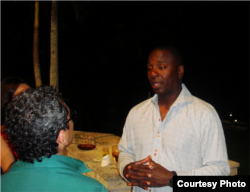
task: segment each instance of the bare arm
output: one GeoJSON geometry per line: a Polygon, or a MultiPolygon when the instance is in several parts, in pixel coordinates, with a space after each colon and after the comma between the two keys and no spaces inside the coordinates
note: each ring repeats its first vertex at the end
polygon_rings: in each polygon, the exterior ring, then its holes
{"type": "Polygon", "coordinates": [[[4,173],[5,173],[10,169],[11,165],[15,162],[15,158],[11,149],[10,149],[8,144],[2,135],[1,136],[1,167],[4,173]]]}

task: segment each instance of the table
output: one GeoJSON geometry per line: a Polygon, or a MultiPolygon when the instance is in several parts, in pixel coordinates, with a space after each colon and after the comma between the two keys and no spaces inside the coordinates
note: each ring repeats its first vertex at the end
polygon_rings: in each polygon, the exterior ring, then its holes
{"type": "Polygon", "coordinates": [[[72,144],[67,147],[66,151],[66,155],[75,158],[84,162],[88,168],[92,169],[92,171],[84,174],[88,176],[97,180],[104,185],[109,192],[131,192],[131,187],[127,185],[127,182],[121,177],[113,159],[111,158],[111,165],[106,167],[101,167],[101,161],[96,161],[94,160],[102,158],[102,147],[109,147],[110,151],[110,158],[112,155],[112,145],[118,144],[120,137],[113,134],[105,133],[86,132],[80,131],[74,131],[74,136],[72,144]],[[87,143],[91,143],[96,145],[96,148],[92,150],[79,150],[77,146],[78,144],[87,143]]]}
{"type": "MultiPolygon", "coordinates": [[[[110,156],[112,157],[111,152],[112,154],[112,145],[118,144],[120,137],[113,134],[105,133],[88,132],[80,131],[74,131],[74,136],[72,144],[67,147],[66,151],[66,155],[75,158],[84,162],[88,168],[93,170],[84,174],[88,176],[97,180],[104,185],[109,192],[131,192],[131,188],[124,179],[120,176],[119,172],[114,163],[113,159],[111,159],[111,165],[106,167],[101,167],[101,161],[95,161],[102,158],[102,147],[110,147],[110,156]],[[91,143],[96,145],[96,148],[92,150],[79,150],[77,146],[78,144],[82,144],[85,143],[91,143]]],[[[237,171],[240,164],[237,162],[229,160],[231,171],[230,176],[237,175],[237,171]]]]}

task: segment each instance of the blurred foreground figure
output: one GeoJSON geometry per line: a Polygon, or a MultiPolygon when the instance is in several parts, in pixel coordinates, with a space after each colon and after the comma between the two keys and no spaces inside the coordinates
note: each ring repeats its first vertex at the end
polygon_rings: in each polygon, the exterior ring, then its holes
{"type": "Polygon", "coordinates": [[[11,144],[7,143],[6,136],[3,131],[4,131],[4,120],[5,108],[7,105],[17,94],[30,88],[26,81],[25,82],[22,78],[16,77],[9,77],[2,80],[1,85],[1,174],[7,172],[10,168],[17,158],[16,152],[11,149],[11,144]]]}
{"type": "Polygon", "coordinates": [[[55,192],[70,191],[103,192],[107,191],[103,185],[97,181],[81,174],[90,171],[83,162],[70,157],[64,156],[66,147],[73,141],[73,123],[71,113],[68,107],[54,87],[44,86],[34,89],[30,89],[16,96],[7,106],[5,114],[5,133],[8,139],[12,144],[18,156],[19,160],[15,162],[7,173],[2,175],[1,182],[1,192],[12,191],[20,191],[25,192],[29,191],[38,192],[46,192],[51,191],[55,192]]]}
{"type": "Polygon", "coordinates": [[[118,162],[120,174],[133,186],[133,191],[139,192],[150,189],[153,192],[168,192],[172,191],[173,175],[229,175],[230,169],[224,135],[222,125],[216,110],[209,104],[202,100],[192,95],[182,82],[184,72],[184,68],[179,51],[172,47],[161,47],[153,50],[149,55],[147,66],[148,72],[147,74],[149,82],[155,93],[153,97],[139,104],[132,108],[127,117],[122,136],[119,145],[120,153],[118,162]]]}

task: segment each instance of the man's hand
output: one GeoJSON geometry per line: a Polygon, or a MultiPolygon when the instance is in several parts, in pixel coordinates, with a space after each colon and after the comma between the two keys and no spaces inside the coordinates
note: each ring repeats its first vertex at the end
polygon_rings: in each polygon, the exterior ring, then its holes
{"type": "Polygon", "coordinates": [[[146,190],[148,190],[148,186],[150,185],[151,175],[151,168],[152,166],[148,164],[149,165],[144,165],[144,164],[149,162],[150,156],[149,156],[144,159],[139,161],[133,162],[126,165],[123,171],[123,174],[130,183],[129,184],[129,185],[134,186],[138,186],[146,190]]]}
{"type": "Polygon", "coordinates": [[[168,186],[170,185],[170,181],[172,178],[174,174],[170,171],[165,168],[159,164],[154,162],[151,158],[151,155],[149,161],[150,166],[152,166],[151,175],[151,182],[150,187],[159,187],[168,186]]]}
{"type": "Polygon", "coordinates": [[[141,187],[146,190],[148,190],[148,187],[160,187],[169,185],[170,180],[173,176],[173,173],[169,171],[163,167],[159,164],[155,163],[151,158],[151,156],[149,156],[144,159],[143,160],[131,163],[126,166],[123,171],[124,175],[130,183],[131,186],[137,186],[141,187]],[[145,163],[149,163],[148,165],[144,165],[145,163]]]}

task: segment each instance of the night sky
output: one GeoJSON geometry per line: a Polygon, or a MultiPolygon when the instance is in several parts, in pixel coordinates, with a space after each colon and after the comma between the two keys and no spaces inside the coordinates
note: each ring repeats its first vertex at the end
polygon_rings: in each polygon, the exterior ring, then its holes
{"type": "MultiPolygon", "coordinates": [[[[146,65],[149,52],[155,47],[163,45],[171,45],[177,47],[183,54],[185,69],[183,82],[192,94],[208,102],[214,106],[222,119],[228,118],[230,112],[240,121],[249,121],[249,2],[234,2],[230,1],[212,2],[170,2],[166,1],[154,2],[150,1],[142,2],[104,2],[88,1],[71,3],[73,2],[58,2],[59,10],[59,35],[58,39],[59,53],[59,89],[62,93],[68,105],[80,112],[80,116],[75,123],[75,130],[113,133],[120,136],[127,115],[130,109],[153,94],[148,82],[146,65]]],[[[29,82],[31,86],[35,87],[33,67],[33,38],[34,2],[30,1],[26,2],[13,1],[9,2],[1,1],[1,79],[10,76],[21,76],[29,82]]],[[[40,2],[40,61],[43,84],[49,84],[50,46],[50,14],[51,2],[40,2]]]]}

